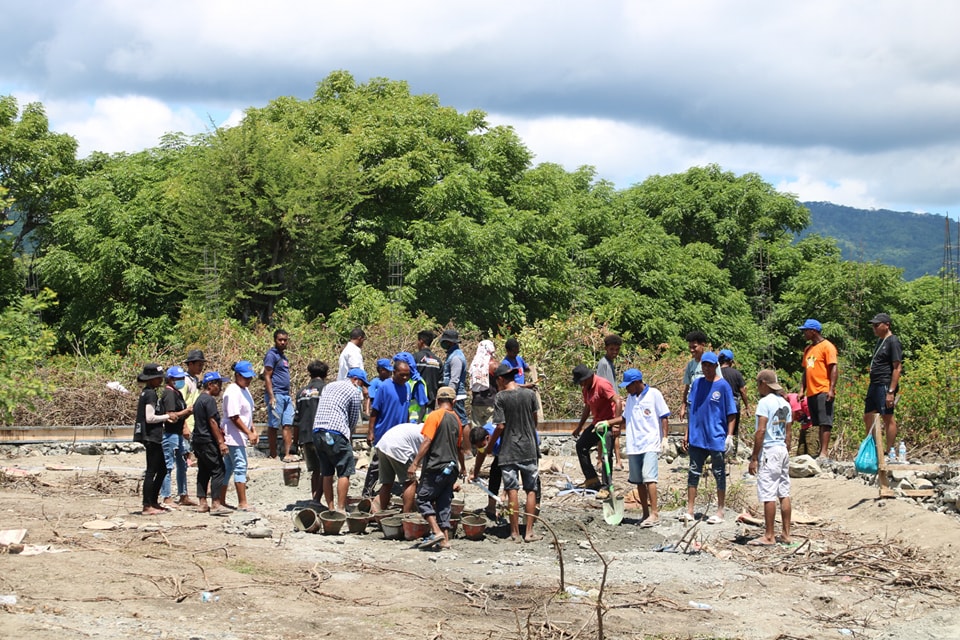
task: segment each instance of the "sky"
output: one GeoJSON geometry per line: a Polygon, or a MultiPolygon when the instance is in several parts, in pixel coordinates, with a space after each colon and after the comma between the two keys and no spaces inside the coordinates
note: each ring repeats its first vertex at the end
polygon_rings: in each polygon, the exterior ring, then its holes
{"type": "Polygon", "coordinates": [[[197,133],[240,121],[244,110],[288,94],[305,100],[332,70],[346,69],[361,83],[375,76],[407,81],[414,93],[436,94],[445,106],[486,111],[490,124],[512,126],[539,162],[556,162],[571,170],[590,164],[601,178],[624,188],[657,174],[669,174],[712,163],[737,174],[752,172],[803,201],[828,201],[849,206],[960,215],[960,3],[950,0],[646,1],[493,0],[471,3],[436,0],[307,1],[181,0],[0,0],[5,23],[0,40],[0,95],[14,95],[22,103],[42,101],[53,129],[76,137],[81,158],[93,151],[130,152],[154,146],[166,132],[197,133]]]}

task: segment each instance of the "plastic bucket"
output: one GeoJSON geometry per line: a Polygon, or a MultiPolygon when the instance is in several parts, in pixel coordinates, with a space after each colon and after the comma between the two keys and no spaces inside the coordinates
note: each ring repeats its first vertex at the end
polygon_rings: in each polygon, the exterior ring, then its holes
{"type": "Polygon", "coordinates": [[[430,526],[420,515],[415,515],[404,518],[402,523],[404,539],[410,541],[417,540],[426,536],[431,532],[430,526]]]}
{"type": "Polygon", "coordinates": [[[448,532],[448,537],[451,539],[456,537],[460,522],[460,517],[450,517],[450,528],[448,532]]]}
{"type": "Polygon", "coordinates": [[[464,504],[465,504],[463,499],[453,499],[451,503],[451,516],[456,517],[460,516],[464,509],[464,504]]]}
{"type": "Polygon", "coordinates": [[[403,532],[402,526],[404,520],[400,517],[395,515],[389,517],[383,518],[380,522],[381,529],[383,533],[384,539],[390,539],[394,540],[402,538],[403,532]]]}
{"type": "Polygon", "coordinates": [[[461,523],[465,537],[471,540],[479,540],[483,538],[487,524],[486,518],[475,515],[468,515],[462,518],[461,523]]]}
{"type": "Polygon", "coordinates": [[[347,525],[350,533],[359,534],[364,533],[371,517],[370,513],[358,512],[353,514],[349,514],[347,518],[347,525]]]}
{"type": "Polygon", "coordinates": [[[306,508],[294,514],[293,518],[294,528],[297,530],[309,533],[315,533],[321,528],[321,522],[316,511],[310,508],[306,508]]]}
{"type": "Polygon", "coordinates": [[[394,517],[395,516],[399,516],[400,511],[395,509],[389,509],[385,510],[382,510],[374,514],[373,513],[373,518],[376,522],[382,526],[382,521],[386,518],[394,517]]]}
{"type": "Polygon", "coordinates": [[[288,464],[283,467],[283,473],[284,485],[292,487],[296,487],[299,485],[301,469],[299,464],[288,464]]]}
{"type": "Polygon", "coordinates": [[[319,514],[324,534],[329,535],[335,535],[339,533],[347,518],[347,514],[340,512],[327,510],[319,514]]]}

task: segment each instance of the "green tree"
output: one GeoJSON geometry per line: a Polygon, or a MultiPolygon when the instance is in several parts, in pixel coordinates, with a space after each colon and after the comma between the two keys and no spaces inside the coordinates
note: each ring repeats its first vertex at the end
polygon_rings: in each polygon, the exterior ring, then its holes
{"type": "Polygon", "coordinates": [[[55,304],[55,295],[48,290],[43,290],[36,297],[21,296],[0,313],[0,422],[10,425],[15,409],[22,404],[32,407],[35,400],[49,397],[54,386],[43,378],[42,369],[55,344],[55,336],[52,330],[40,320],[40,313],[55,304]]]}

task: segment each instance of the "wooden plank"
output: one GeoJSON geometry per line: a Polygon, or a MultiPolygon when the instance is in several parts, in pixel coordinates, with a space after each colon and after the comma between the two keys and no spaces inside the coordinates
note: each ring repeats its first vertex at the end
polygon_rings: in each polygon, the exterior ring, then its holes
{"type": "Polygon", "coordinates": [[[935,489],[913,489],[911,490],[900,490],[901,494],[907,497],[930,497],[935,495],[935,489]]]}
{"type": "Polygon", "coordinates": [[[880,497],[890,497],[884,493],[890,492],[887,468],[887,459],[882,448],[881,426],[882,422],[878,413],[871,428],[874,436],[878,462],[878,476],[880,487],[880,497]]]}
{"type": "Polygon", "coordinates": [[[945,464],[887,464],[887,471],[907,471],[911,472],[916,471],[941,471],[945,464]]]}

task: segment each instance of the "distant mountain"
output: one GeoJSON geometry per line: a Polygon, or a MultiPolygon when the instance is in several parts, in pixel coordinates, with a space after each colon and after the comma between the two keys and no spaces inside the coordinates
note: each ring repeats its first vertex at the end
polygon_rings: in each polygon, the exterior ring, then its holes
{"type": "MultiPolygon", "coordinates": [[[[871,262],[876,261],[903,269],[905,280],[912,280],[927,274],[937,276],[943,264],[945,236],[945,215],[890,211],[881,209],[873,210],[860,209],[823,202],[802,202],[811,211],[811,224],[799,237],[814,233],[835,238],[845,260],[871,262]]],[[[957,245],[956,228],[954,223],[952,230],[953,244],[957,245]]]]}

